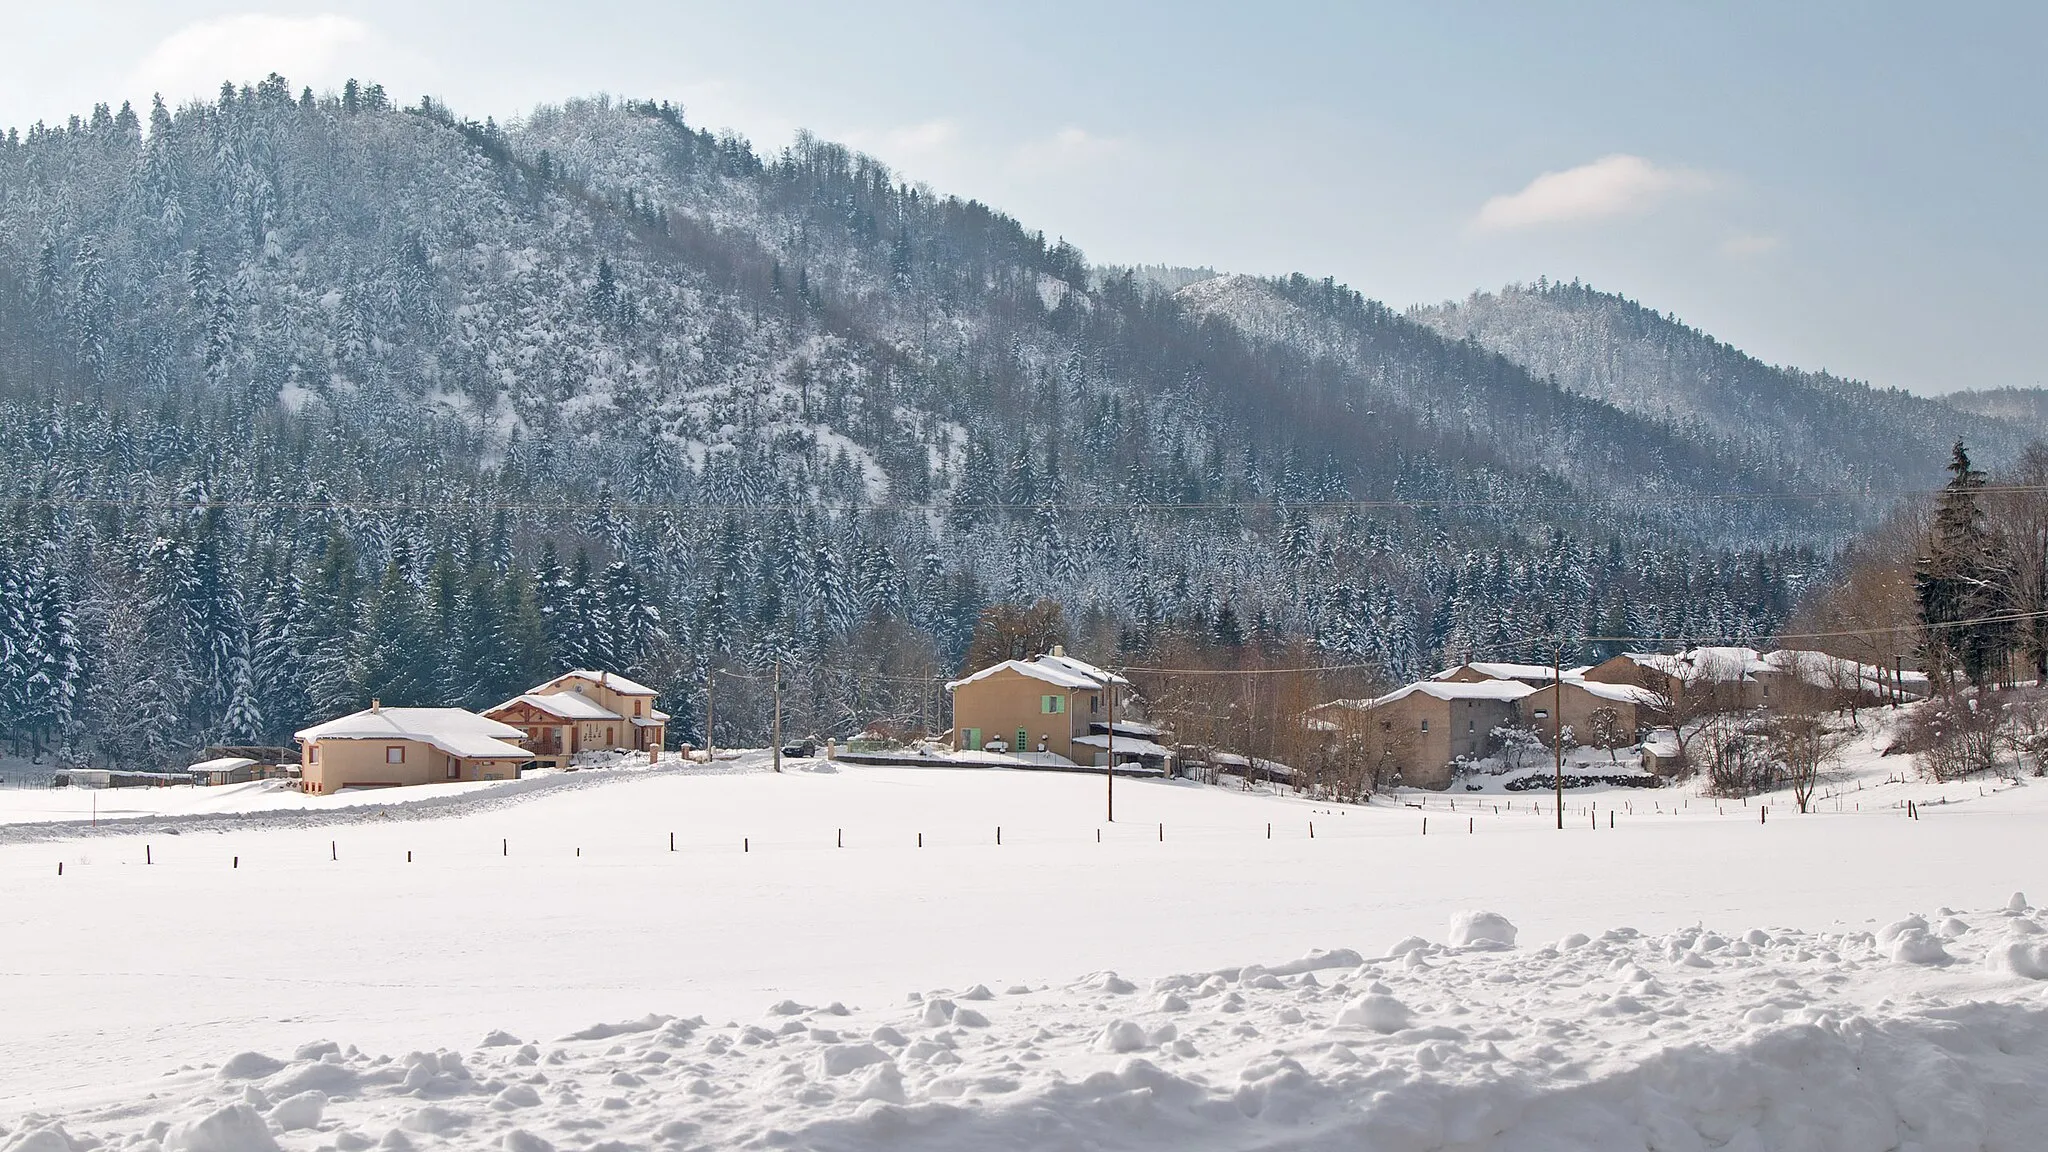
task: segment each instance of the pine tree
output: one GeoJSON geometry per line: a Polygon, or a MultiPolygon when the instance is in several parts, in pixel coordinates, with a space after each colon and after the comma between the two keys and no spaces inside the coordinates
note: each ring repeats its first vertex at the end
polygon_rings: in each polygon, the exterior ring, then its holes
{"type": "Polygon", "coordinates": [[[1948,468],[1951,478],[1938,497],[1927,549],[1916,566],[1915,585],[1931,668],[1959,667],[1970,683],[1982,688],[2001,667],[2012,645],[2012,623],[1998,618],[2006,609],[2006,561],[2004,540],[1988,524],[1980,494],[1986,482],[1984,473],[1974,468],[1961,440],[1956,442],[1948,468]]]}

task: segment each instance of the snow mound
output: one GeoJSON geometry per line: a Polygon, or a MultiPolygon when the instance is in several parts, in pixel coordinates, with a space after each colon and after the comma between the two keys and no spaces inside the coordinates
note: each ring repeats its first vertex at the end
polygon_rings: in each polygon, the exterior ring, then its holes
{"type": "Polygon", "coordinates": [[[1504,915],[1488,911],[1465,911],[1453,915],[1450,920],[1447,941],[1452,947],[1492,946],[1513,947],[1519,931],[1504,915]]]}
{"type": "Polygon", "coordinates": [[[1342,1027],[1358,1027],[1385,1034],[1408,1028],[1414,1017],[1413,1011],[1400,1001],[1389,995],[1375,993],[1360,997],[1347,1004],[1338,1015],[1337,1024],[1342,1027]]]}
{"type": "Polygon", "coordinates": [[[170,1130],[162,1142],[166,1152],[278,1152],[279,1147],[264,1120],[251,1105],[246,1102],[231,1104],[196,1120],[188,1122],[170,1130]]]}
{"type": "Polygon", "coordinates": [[[254,1051],[245,1051],[231,1057],[220,1066],[219,1075],[222,1079],[259,1079],[269,1076],[286,1067],[286,1062],[254,1051]]]}
{"type": "Polygon", "coordinates": [[[270,1109],[269,1119],[285,1132],[319,1127],[329,1098],[324,1093],[316,1090],[309,1090],[286,1098],[277,1103],[270,1109]]]}
{"type": "Polygon", "coordinates": [[[37,1127],[27,1127],[0,1148],[6,1152],[78,1152],[78,1146],[61,1124],[37,1127]]]}

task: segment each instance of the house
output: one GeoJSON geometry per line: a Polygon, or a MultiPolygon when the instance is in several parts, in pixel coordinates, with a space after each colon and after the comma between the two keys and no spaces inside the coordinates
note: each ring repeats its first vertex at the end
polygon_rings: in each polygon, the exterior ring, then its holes
{"type": "Polygon", "coordinates": [[[1116,751],[1120,763],[1129,755],[1140,759],[1139,743],[1151,744],[1162,758],[1171,752],[1150,739],[1132,736],[1127,750],[1124,713],[1129,707],[1129,682],[1117,674],[1065,655],[1058,645],[1050,653],[1023,660],[1005,660],[945,685],[953,700],[953,750],[981,750],[999,741],[1003,748],[1020,752],[1045,752],[1085,766],[1107,761],[1108,725],[1112,708],[1118,713],[1116,751]]]}
{"type": "Polygon", "coordinates": [[[515,742],[525,734],[519,729],[458,708],[384,708],[375,700],[368,709],[296,732],[301,747],[302,790],[312,794],[330,794],[346,787],[385,787],[439,782],[513,779],[535,755],[515,742]]]}
{"type": "Polygon", "coordinates": [[[1595,745],[1598,714],[1603,710],[1612,714],[1614,730],[1610,735],[1620,740],[1616,747],[1636,744],[1639,732],[1649,726],[1662,698],[1639,685],[1606,683],[1567,677],[1561,681],[1535,690],[1520,703],[1521,720],[1537,729],[1548,742],[1556,737],[1560,722],[1571,730],[1575,743],[1586,746],[1595,745]]]}
{"type": "Polygon", "coordinates": [[[254,758],[236,756],[223,756],[192,764],[188,770],[195,785],[214,786],[249,782],[257,779],[259,764],[254,758]]]}
{"type": "Polygon", "coordinates": [[[1692,674],[1689,663],[1682,656],[1645,653],[1623,653],[1583,669],[1579,678],[1585,681],[1642,687],[1659,696],[1677,697],[1692,674]]]}
{"type": "Polygon", "coordinates": [[[1631,685],[1646,689],[1651,695],[1677,702],[1692,694],[1711,693],[1723,709],[1747,709],[1768,704],[1770,667],[1755,648],[1724,646],[1698,648],[1675,654],[1624,653],[1586,669],[1582,678],[1589,682],[1631,685]]]}
{"type": "Polygon", "coordinates": [[[1645,734],[1640,747],[1640,762],[1643,769],[1656,776],[1675,776],[1683,766],[1680,754],[1680,746],[1675,734],[1669,729],[1658,729],[1645,734]]]}
{"type": "Polygon", "coordinates": [[[577,753],[593,751],[644,751],[656,754],[664,746],[667,715],[654,707],[656,690],[616,674],[600,671],[578,670],[562,674],[528,692],[486,710],[485,717],[520,730],[533,759],[564,767],[577,753]]]}
{"type": "Polygon", "coordinates": [[[1389,732],[1403,735],[1395,745],[1394,767],[1407,786],[1441,790],[1450,786],[1454,761],[1486,755],[1493,730],[1514,724],[1520,719],[1519,703],[1540,691],[1522,682],[1494,679],[1473,681],[1432,679],[1419,682],[1370,700],[1339,700],[1310,709],[1311,717],[1338,708],[1367,713],[1389,732]]]}

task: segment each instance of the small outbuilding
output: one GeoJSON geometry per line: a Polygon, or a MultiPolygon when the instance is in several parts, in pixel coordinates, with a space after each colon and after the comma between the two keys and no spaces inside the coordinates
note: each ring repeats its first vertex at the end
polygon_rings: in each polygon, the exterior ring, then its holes
{"type": "Polygon", "coordinates": [[[205,786],[215,786],[250,782],[257,778],[260,765],[255,759],[247,757],[227,756],[202,761],[191,765],[188,770],[194,784],[205,786]]]}

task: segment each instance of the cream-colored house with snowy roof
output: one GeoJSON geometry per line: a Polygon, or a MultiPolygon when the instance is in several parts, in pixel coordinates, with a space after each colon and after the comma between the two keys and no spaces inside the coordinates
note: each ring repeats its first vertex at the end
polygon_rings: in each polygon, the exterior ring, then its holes
{"type": "Polygon", "coordinates": [[[1338,700],[1310,709],[1310,718],[1337,722],[1329,713],[1341,709],[1363,714],[1364,722],[1382,724],[1388,732],[1401,736],[1390,745],[1398,749],[1393,766],[1400,772],[1402,782],[1408,786],[1440,790],[1450,786],[1454,760],[1486,756],[1493,729],[1516,723],[1522,717],[1519,706],[1527,697],[1549,694],[1522,682],[1496,679],[1475,680],[1432,679],[1418,682],[1370,700],[1338,700]]]}
{"type": "MultiPolygon", "coordinates": [[[[1112,703],[1119,717],[1119,762],[1126,752],[1123,716],[1128,707],[1129,682],[1119,675],[1068,656],[1056,645],[1051,653],[1024,660],[1006,660],[946,684],[953,697],[953,749],[982,750],[995,743],[1012,752],[1046,751],[1082,765],[1092,765],[1107,749],[1090,746],[1091,725],[1107,726],[1112,703]]],[[[1135,741],[1129,751],[1137,755],[1135,741]]]]}
{"type": "Polygon", "coordinates": [[[302,789],[309,794],[330,794],[348,787],[387,787],[454,781],[514,779],[533,754],[517,743],[523,731],[458,708],[385,708],[373,701],[371,708],[300,731],[302,789]]]}
{"type": "Polygon", "coordinates": [[[561,765],[580,752],[613,750],[657,752],[663,747],[668,716],[654,707],[656,690],[614,673],[576,669],[485,711],[488,718],[519,729],[535,760],[561,765]]]}

